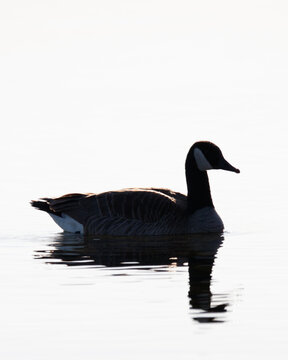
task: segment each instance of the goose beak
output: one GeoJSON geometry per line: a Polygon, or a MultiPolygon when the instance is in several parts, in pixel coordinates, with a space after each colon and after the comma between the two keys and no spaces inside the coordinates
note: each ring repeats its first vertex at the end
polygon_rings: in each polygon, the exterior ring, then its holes
{"type": "Polygon", "coordinates": [[[231,171],[236,173],[240,173],[240,170],[234,167],[227,161],[223,158],[219,161],[218,166],[218,168],[221,169],[228,171],[231,171]]]}

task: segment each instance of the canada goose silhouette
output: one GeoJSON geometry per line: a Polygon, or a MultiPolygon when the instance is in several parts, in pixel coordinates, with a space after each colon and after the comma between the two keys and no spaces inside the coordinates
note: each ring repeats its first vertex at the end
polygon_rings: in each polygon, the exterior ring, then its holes
{"type": "Polygon", "coordinates": [[[207,170],[214,169],[221,169],[237,173],[241,172],[225,160],[219,147],[208,141],[195,142],[188,152],[185,164],[187,187],[188,191],[187,196],[169,189],[155,188],[130,188],[117,191],[110,191],[98,194],[90,193],[83,194],[74,193],[55,198],[43,198],[38,201],[31,201],[32,206],[49,214],[53,219],[64,231],[89,235],[114,235],[118,236],[145,235],[167,235],[222,232],[224,228],[223,222],[215,210],[211,195],[207,170]]]}

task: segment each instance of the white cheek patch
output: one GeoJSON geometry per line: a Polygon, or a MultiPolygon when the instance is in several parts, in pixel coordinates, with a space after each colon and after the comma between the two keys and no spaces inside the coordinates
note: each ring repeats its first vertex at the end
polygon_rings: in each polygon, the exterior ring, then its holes
{"type": "Polygon", "coordinates": [[[213,169],[212,165],[210,164],[201,150],[197,148],[195,148],[194,151],[194,155],[198,169],[201,171],[205,171],[211,169],[213,169]]]}

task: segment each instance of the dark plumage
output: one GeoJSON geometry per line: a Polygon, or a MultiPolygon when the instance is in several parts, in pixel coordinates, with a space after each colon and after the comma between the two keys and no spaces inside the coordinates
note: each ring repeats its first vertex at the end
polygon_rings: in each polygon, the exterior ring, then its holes
{"type": "Polygon", "coordinates": [[[219,148],[210,142],[198,142],[193,145],[188,153],[185,166],[188,191],[188,196],[167,189],[155,188],[132,188],[95,194],[91,193],[85,194],[69,194],[56,198],[44,198],[40,201],[32,201],[31,205],[50,214],[57,224],[66,231],[100,235],[149,235],[180,234],[202,232],[218,232],[223,230],[223,223],[214,208],[211,196],[208,178],[206,170],[219,168],[230,171],[239,172],[225,160],[219,148]]]}

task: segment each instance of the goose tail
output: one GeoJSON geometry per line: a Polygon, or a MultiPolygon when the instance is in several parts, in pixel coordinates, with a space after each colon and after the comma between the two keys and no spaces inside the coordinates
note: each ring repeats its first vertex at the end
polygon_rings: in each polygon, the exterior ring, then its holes
{"type": "Polygon", "coordinates": [[[54,211],[54,210],[50,208],[50,202],[54,199],[47,198],[43,198],[39,200],[34,200],[30,201],[31,206],[37,209],[45,212],[49,214],[58,226],[61,227],[64,231],[72,233],[78,233],[83,234],[84,232],[84,228],[82,224],[63,212],[58,211],[54,211]]]}
{"type": "Polygon", "coordinates": [[[44,198],[40,200],[31,200],[30,202],[31,206],[39,210],[44,211],[50,214],[61,216],[61,214],[58,214],[50,208],[49,201],[51,199],[45,198],[44,198]]]}

